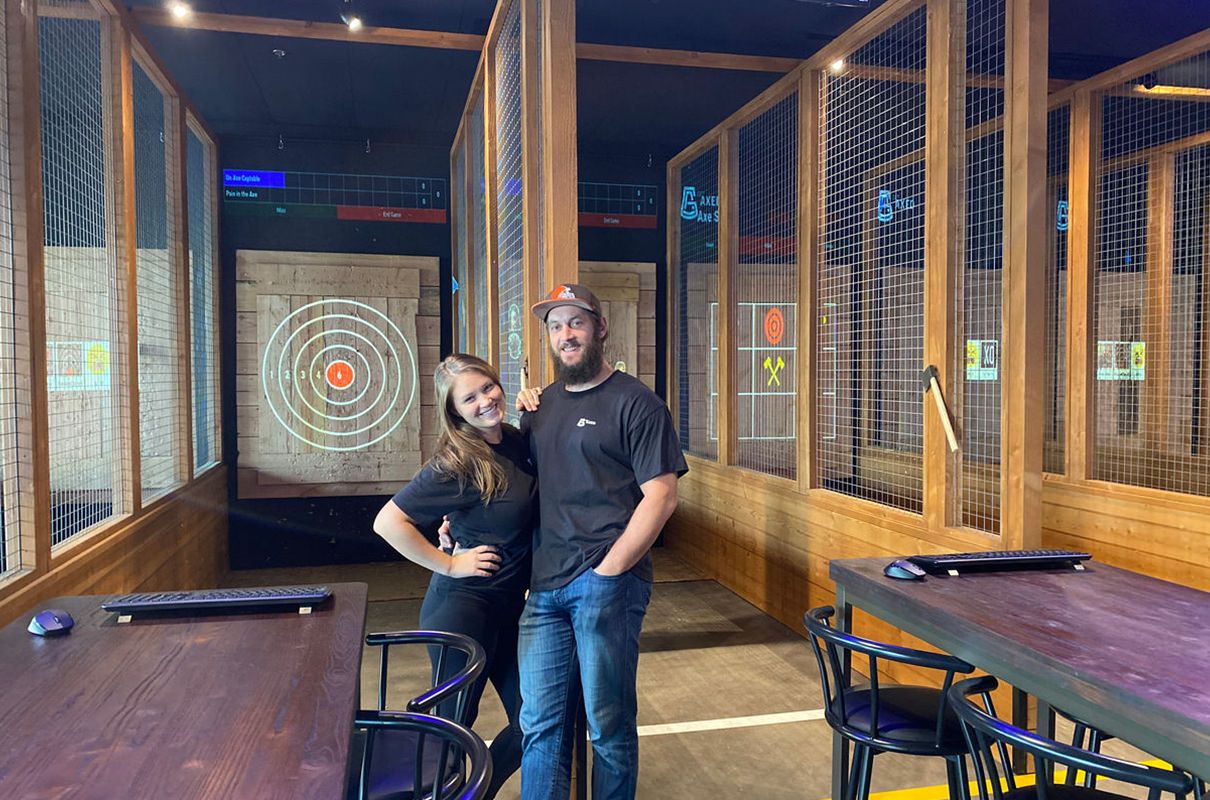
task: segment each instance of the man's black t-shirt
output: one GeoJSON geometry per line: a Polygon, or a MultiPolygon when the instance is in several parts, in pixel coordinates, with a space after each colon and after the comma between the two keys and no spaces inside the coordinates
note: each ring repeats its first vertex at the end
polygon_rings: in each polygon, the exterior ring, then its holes
{"type": "MultiPolygon", "coordinates": [[[[529,435],[531,452],[541,481],[539,523],[535,535],[531,590],[546,591],[566,585],[580,573],[599,564],[615,541],[621,536],[642,496],[640,485],[665,473],[685,474],[687,468],[669,410],[656,394],[631,375],[618,371],[590,390],[571,392],[557,381],[542,393],[539,411],[522,416],[522,431],[529,435]]],[[[652,579],[651,559],[648,553],[631,570],[648,582],[652,579]]]]}
{"type": "Polygon", "coordinates": [[[434,581],[451,581],[468,588],[489,588],[504,591],[523,591],[529,582],[531,544],[536,512],[536,475],[525,440],[515,429],[504,425],[501,443],[491,445],[494,457],[504,470],[508,481],[507,490],[485,505],[477,489],[470,482],[460,491],[457,479],[438,472],[430,460],[412,480],[393,497],[393,502],[420,526],[432,525],[448,513],[452,537],[461,547],[469,548],[484,545],[495,546],[501,555],[501,567],[491,578],[473,577],[456,579],[434,574],[434,581]]]}

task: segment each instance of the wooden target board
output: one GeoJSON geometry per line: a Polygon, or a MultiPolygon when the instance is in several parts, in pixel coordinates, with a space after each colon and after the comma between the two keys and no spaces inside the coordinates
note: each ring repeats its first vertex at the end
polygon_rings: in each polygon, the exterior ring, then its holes
{"type": "Polygon", "coordinates": [[[391,493],[415,474],[421,462],[421,368],[417,324],[421,271],[396,257],[305,254],[293,261],[290,253],[274,253],[274,261],[241,250],[237,258],[237,349],[240,498],[391,493]]]}

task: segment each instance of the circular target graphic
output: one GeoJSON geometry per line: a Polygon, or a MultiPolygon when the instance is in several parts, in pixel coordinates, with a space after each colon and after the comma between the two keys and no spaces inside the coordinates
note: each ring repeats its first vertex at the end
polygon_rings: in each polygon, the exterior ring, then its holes
{"type": "Polygon", "coordinates": [[[332,451],[352,451],[365,448],[389,436],[403,422],[416,399],[417,369],[413,347],[393,321],[372,306],[351,299],[327,299],[311,302],[288,314],[275,328],[264,348],[261,373],[263,393],[274,418],[293,436],[317,448],[332,451]]]}

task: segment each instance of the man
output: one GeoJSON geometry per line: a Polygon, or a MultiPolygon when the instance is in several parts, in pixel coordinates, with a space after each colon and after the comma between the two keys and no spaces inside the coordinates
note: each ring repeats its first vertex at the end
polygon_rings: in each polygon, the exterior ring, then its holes
{"type": "Polygon", "coordinates": [[[603,358],[608,326],[595,295],[580,285],[558,286],[531,310],[545,324],[557,379],[548,389],[524,393],[522,429],[528,433],[539,480],[540,523],[535,534],[531,591],[520,623],[521,723],[523,733],[522,800],[565,800],[569,794],[571,750],[577,683],[582,685],[593,754],[592,795],[595,800],[635,797],[638,767],[636,679],[640,631],[652,588],[651,546],[677,505],[677,478],[688,470],[669,411],[657,395],[632,376],[614,370],[603,358]]]}

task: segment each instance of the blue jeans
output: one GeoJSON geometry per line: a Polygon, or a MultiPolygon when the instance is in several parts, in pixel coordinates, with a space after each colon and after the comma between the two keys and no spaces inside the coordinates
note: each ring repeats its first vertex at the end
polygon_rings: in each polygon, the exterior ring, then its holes
{"type": "Polygon", "coordinates": [[[519,645],[522,702],[520,718],[523,735],[521,800],[565,800],[569,796],[572,738],[579,681],[582,687],[593,754],[592,800],[627,800],[636,796],[638,756],[636,680],[640,631],[651,593],[651,584],[628,572],[618,576],[602,576],[589,569],[563,587],[551,591],[531,592],[520,622],[519,645]]]}

